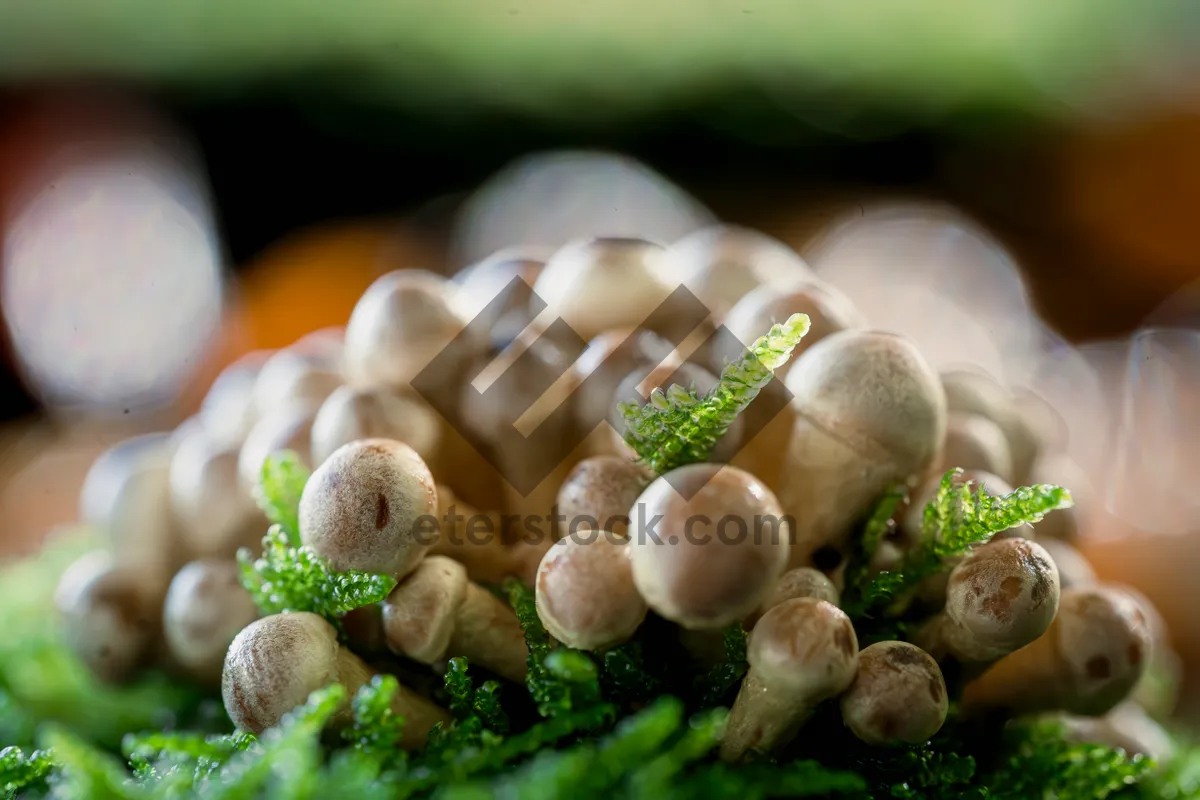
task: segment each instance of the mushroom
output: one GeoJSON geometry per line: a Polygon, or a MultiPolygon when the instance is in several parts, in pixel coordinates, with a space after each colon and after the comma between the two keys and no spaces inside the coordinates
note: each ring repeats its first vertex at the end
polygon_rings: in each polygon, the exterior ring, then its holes
{"type": "Polygon", "coordinates": [[[1000,708],[1019,713],[1061,710],[1087,716],[1104,715],[1128,696],[1140,679],[1152,641],[1146,617],[1133,597],[1112,587],[1092,586],[1064,591],[1056,619],[1042,637],[999,661],[978,680],[967,684],[961,704],[966,713],[1000,708]]]}
{"type": "Polygon", "coordinates": [[[398,584],[382,605],[385,640],[393,652],[426,664],[433,664],[454,656],[465,656],[470,662],[479,664],[514,682],[523,682],[527,671],[528,650],[522,630],[512,610],[495,596],[469,579],[464,567],[454,560],[440,556],[429,556],[411,574],[398,584]]]}
{"type": "Polygon", "coordinates": [[[814,598],[797,598],[782,603],[764,614],[749,635],[746,649],[749,668],[729,715],[720,749],[720,758],[726,762],[738,761],[750,750],[769,752],[790,742],[819,704],[843,692],[854,681],[858,652],[857,637],[849,619],[838,607],[814,598]]]}
{"type": "Polygon", "coordinates": [[[275,352],[262,366],[257,377],[253,392],[255,413],[261,417],[284,405],[295,403],[319,406],[344,381],[339,361],[340,353],[330,352],[333,348],[326,342],[320,340],[320,345],[310,343],[307,347],[292,347],[275,352]]]}
{"type": "Polygon", "coordinates": [[[1068,740],[1081,743],[1089,743],[1122,750],[1129,755],[1143,755],[1152,759],[1160,766],[1167,763],[1173,756],[1175,749],[1171,736],[1136,702],[1124,701],[1107,714],[1097,717],[1066,715],[1057,715],[1058,721],[1063,724],[1068,740]]]}
{"type": "Polygon", "coordinates": [[[588,650],[609,648],[627,641],[636,631],[646,616],[647,606],[635,587],[628,552],[628,542],[606,530],[596,530],[586,539],[567,538],[555,543],[540,563],[535,583],[537,613],[547,631],[556,639],[569,647],[588,650]]]}
{"type": "Polygon", "coordinates": [[[927,741],[941,729],[947,715],[949,702],[946,684],[937,663],[930,655],[914,645],[899,641],[883,641],[860,650],[855,680],[840,699],[842,720],[856,737],[870,745],[918,745],[927,741]]]}
{"type": "Polygon", "coordinates": [[[1037,544],[1021,539],[1005,539],[990,542],[972,551],[950,572],[945,608],[922,626],[915,635],[914,642],[939,660],[949,655],[964,663],[983,667],[1026,646],[1044,633],[1050,625],[1059,606],[1060,589],[1057,569],[1048,554],[1037,544]]]}
{"type": "Polygon", "coordinates": [[[1001,428],[983,415],[952,411],[949,415],[939,471],[943,473],[952,468],[975,469],[990,473],[1010,482],[1013,471],[1011,451],[1008,440],[1001,428]]]}
{"type": "Polygon", "coordinates": [[[213,382],[203,400],[199,412],[199,416],[210,436],[219,443],[232,447],[240,446],[249,432],[257,418],[254,397],[255,385],[260,371],[265,363],[272,355],[274,351],[260,350],[243,355],[224,369],[213,382]]]}
{"type": "Polygon", "coordinates": [[[780,502],[796,522],[790,566],[811,565],[812,554],[825,547],[844,548],[857,522],[888,488],[896,484],[915,486],[927,475],[941,446],[946,424],[945,398],[936,376],[909,339],[892,333],[851,330],[833,334],[810,348],[795,362],[786,379],[796,417],[781,476],[780,502]]]}
{"type": "Polygon", "coordinates": [[[1182,659],[1174,650],[1167,625],[1161,614],[1145,595],[1133,588],[1125,585],[1108,584],[1109,588],[1118,589],[1136,601],[1144,614],[1150,631],[1151,647],[1142,678],[1134,689],[1132,699],[1152,715],[1159,718],[1168,718],[1175,712],[1184,671],[1182,659]]]}
{"type": "Polygon", "coordinates": [[[237,634],[260,615],[254,601],[240,582],[240,568],[236,561],[211,559],[193,561],[185,565],[176,575],[169,587],[163,609],[163,630],[167,646],[173,660],[203,682],[215,684],[219,682],[226,652],[237,634]]]}
{"type": "Polygon", "coordinates": [[[497,583],[518,571],[513,562],[513,555],[505,545],[503,538],[503,521],[493,514],[485,514],[467,503],[458,500],[449,487],[437,484],[438,517],[438,537],[427,553],[449,557],[463,564],[472,580],[497,583]]]}
{"type": "Polygon", "coordinates": [[[754,615],[747,620],[747,624],[752,626],[754,621],[775,606],[792,599],[807,597],[825,601],[835,606],[839,606],[840,594],[834,582],[823,573],[816,569],[807,567],[799,567],[787,571],[774,583],[754,615]]]}
{"type": "Polygon", "coordinates": [[[980,415],[994,422],[1004,433],[1009,445],[1011,464],[1010,479],[1023,485],[1027,480],[1031,468],[1042,446],[1039,436],[1019,411],[1013,394],[993,378],[982,371],[966,369],[944,371],[940,377],[950,411],[980,415]]]}
{"type": "MultiPolygon", "coordinates": [[[[278,724],[285,714],[304,703],[312,692],[334,683],[343,685],[351,697],[375,675],[358,656],[339,645],[336,630],[323,617],[307,612],[292,612],[268,616],[251,623],[237,635],[226,654],[222,679],[222,695],[228,716],[239,729],[257,734],[278,724]]],[[[400,744],[407,749],[422,747],[430,730],[438,723],[449,724],[451,717],[446,711],[401,685],[392,702],[392,712],[405,719],[400,744]]],[[[345,726],[353,720],[350,704],[346,703],[333,718],[334,725],[345,726]]]]}
{"type": "Polygon", "coordinates": [[[565,519],[565,529],[569,534],[581,529],[602,530],[623,537],[627,534],[630,521],[629,510],[654,476],[646,469],[630,459],[613,456],[594,456],[579,462],[569,474],[559,489],[557,497],[558,514],[565,519]]]}
{"type": "Polygon", "coordinates": [[[597,238],[570,242],[550,256],[534,285],[534,294],[548,305],[544,312],[547,318],[560,318],[585,341],[609,330],[626,327],[641,327],[675,287],[666,280],[662,260],[666,251],[659,245],[639,239],[597,238]]]}
{"type": "Polygon", "coordinates": [[[458,338],[472,318],[458,286],[431,272],[416,270],[398,270],[383,275],[370,286],[357,303],[346,326],[344,361],[348,382],[363,388],[384,387],[399,390],[406,388],[438,355],[451,368],[445,371],[444,379],[455,386],[462,369],[470,360],[483,351],[483,339],[469,333],[465,339],[458,338]]]}
{"type": "Polygon", "coordinates": [[[416,568],[436,538],[438,502],[433,476],[415,451],[405,444],[384,438],[354,441],[338,449],[313,473],[302,492],[299,507],[300,540],[330,562],[335,571],[355,570],[389,575],[399,580],[416,568]]]}
{"type": "Polygon", "coordinates": [[[295,402],[277,407],[265,414],[256,422],[239,451],[238,460],[238,470],[239,478],[245,491],[252,492],[259,483],[263,466],[269,456],[285,451],[294,452],[303,464],[311,467],[311,427],[319,406],[304,402],[295,402]]]}
{"type": "Polygon", "coordinates": [[[171,506],[178,521],[182,542],[189,556],[195,558],[232,558],[241,546],[256,548],[268,526],[268,521],[239,476],[239,450],[213,438],[206,427],[198,426],[179,431],[179,441],[170,462],[169,487],[171,506]]]}
{"type": "Polygon", "coordinates": [[[363,389],[341,386],[333,391],[321,406],[314,418],[311,431],[311,451],[314,464],[320,465],[338,448],[352,441],[369,438],[389,438],[409,444],[427,463],[436,457],[441,436],[441,420],[429,406],[416,397],[386,389],[363,389]]]}
{"type": "Polygon", "coordinates": [[[656,613],[688,629],[719,628],[746,617],[759,606],[770,587],[785,569],[788,557],[790,520],[785,520],[777,500],[757,478],[735,467],[712,464],[693,464],[676,469],[656,479],[638,498],[630,513],[633,520],[629,551],[635,585],[647,603],[656,613]]]}
{"type": "Polygon", "coordinates": [[[168,434],[147,434],[128,439],[116,445],[97,458],[86,475],[80,492],[80,513],[82,522],[99,530],[108,550],[122,566],[132,570],[147,570],[165,587],[178,560],[169,494],[169,464],[172,456],[173,442],[168,434]]]}
{"type": "Polygon", "coordinates": [[[1039,540],[1039,543],[1051,557],[1059,572],[1061,589],[1066,589],[1096,584],[1098,580],[1096,574],[1091,565],[1079,550],[1065,542],[1053,539],[1039,540]]]}
{"type": "Polygon", "coordinates": [[[749,293],[764,284],[779,292],[792,288],[796,284],[814,279],[814,274],[801,257],[783,243],[761,233],[741,227],[720,225],[698,230],[673,243],[666,252],[667,272],[680,278],[684,285],[698,297],[717,319],[725,317],[736,304],[749,293]]]}
{"type": "Polygon", "coordinates": [[[117,565],[115,558],[104,551],[94,551],[83,556],[71,564],[61,577],[54,596],[55,605],[64,626],[67,645],[94,675],[107,683],[125,683],[152,658],[159,629],[159,613],[162,607],[162,587],[154,578],[139,570],[117,565]]]}
{"type": "Polygon", "coordinates": [[[544,259],[533,253],[521,250],[503,250],[459,271],[452,280],[460,289],[469,315],[472,319],[498,298],[502,298],[502,304],[491,327],[491,343],[493,348],[501,349],[519,335],[533,320],[530,308],[534,284],[544,265],[544,259]]]}

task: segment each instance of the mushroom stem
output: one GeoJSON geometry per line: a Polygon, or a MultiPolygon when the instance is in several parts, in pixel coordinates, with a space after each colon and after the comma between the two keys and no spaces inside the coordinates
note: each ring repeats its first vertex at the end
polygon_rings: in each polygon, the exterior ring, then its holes
{"type": "Polygon", "coordinates": [[[496,514],[485,514],[470,504],[457,499],[449,486],[437,484],[439,535],[429,551],[429,555],[442,555],[462,563],[473,580],[498,583],[512,572],[512,555],[504,545],[500,520],[496,514]],[[477,530],[480,520],[486,523],[482,531],[477,530]]]}
{"type": "MultiPolygon", "coordinates": [[[[429,731],[438,723],[448,724],[450,717],[446,711],[423,696],[402,684],[398,684],[398,689],[391,702],[393,712],[404,719],[401,742],[401,748],[416,749],[423,746],[429,731]]],[[[361,687],[368,684],[377,673],[355,654],[344,647],[338,651],[337,664],[338,682],[347,689],[347,698],[353,698],[361,687]]],[[[334,719],[338,725],[350,725],[353,720],[353,709],[348,702],[340,709],[334,719]]]]}
{"type": "Polygon", "coordinates": [[[464,601],[459,610],[451,637],[448,652],[465,656],[470,661],[480,663],[498,674],[515,682],[524,681],[527,671],[528,650],[522,630],[511,609],[489,591],[472,582],[468,584],[464,601]]]}

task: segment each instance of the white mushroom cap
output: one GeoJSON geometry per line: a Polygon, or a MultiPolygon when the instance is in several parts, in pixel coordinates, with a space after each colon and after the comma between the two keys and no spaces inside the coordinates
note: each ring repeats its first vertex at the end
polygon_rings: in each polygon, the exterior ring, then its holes
{"type": "Polygon", "coordinates": [[[470,582],[465,567],[458,562],[444,556],[429,556],[393,590],[382,606],[385,639],[393,651],[423,663],[433,663],[445,657],[455,629],[457,612],[465,601],[470,582]]]}
{"type": "Polygon", "coordinates": [[[885,641],[868,646],[859,652],[857,672],[853,683],[840,699],[843,720],[858,739],[871,745],[921,744],[928,740],[941,729],[948,711],[948,693],[940,668],[930,655],[914,645],[898,641],[885,641]]]}
{"type": "Polygon", "coordinates": [[[311,428],[319,406],[308,403],[291,403],[271,410],[257,421],[239,451],[238,464],[238,473],[244,489],[251,493],[260,480],[262,468],[269,456],[285,451],[293,451],[305,465],[311,467],[311,428]]]}
{"type": "Polygon", "coordinates": [[[272,355],[272,351],[259,350],[246,354],[225,368],[216,378],[202,401],[199,414],[205,428],[216,441],[232,446],[241,445],[258,417],[253,396],[259,373],[265,363],[272,355]]]}
{"type": "Polygon", "coordinates": [[[254,388],[254,400],[255,412],[260,418],[277,408],[292,403],[319,405],[344,381],[338,358],[327,351],[333,348],[323,341],[321,345],[310,345],[303,349],[295,346],[276,352],[261,367],[254,388]]]}
{"type": "Polygon", "coordinates": [[[229,646],[240,631],[260,615],[251,595],[241,586],[239,565],[233,560],[203,560],[188,563],[177,573],[168,590],[163,612],[163,631],[170,653],[178,663],[203,680],[215,682],[220,677],[225,656],[229,646]]]}
{"type": "Polygon", "coordinates": [[[108,548],[125,568],[150,570],[159,575],[164,586],[169,578],[175,551],[168,483],[169,465],[174,444],[168,434],[146,434],[128,439],[111,448],[97,459],[87,473],[81,490],[80,509],[82,522],[98,529],[104,537],[108,548]]]}
{"type": "Polygon", "coordinates": [[[1012,457],[1008,439],[1001,428],[991,420],[981,415],[962,412],[950,412],[948,419],[940,470],[943,472],[953,468],[984,470],[1009,482],[1013,473],[1012,457]]]}
{"type": "MultiPolygon", "coordinates": [[[[353,311],[345,332],[345,368],[348,380],[356,386],[404,388],[468,325],[471,316],[458,287],[433,273],[413,270],[398,270],[380,277],[366,290],[353,311]]],[[[460,361],[464,363],[482,349],[482,341],[465,348],[460,361]]]]}
{"type": "Polygon", "coordinates": [[[594,456],[583,460],[575,466],[559,489],[557,497],[558,513],[565,518],[565,529],[572,532],[582,527],[607,531],[624,537],[629,525],[629,510],[654,476],[646,469],[632,460],[615,456],[594,456]]]}
{"type": "Polygon", "coordinates": [[[774,495],[752,475],[738,468],[713,464],[695,464],[676,469],[658,478],[640,495],[631,512],[630,556],[635,584],[651,608],[664,617],[690,629],[723,627],[750,614],[785,568],[788,558],[789,526],[774,495]],[[656,530],[649,530],[649,523],[660,516],[656,530]]]}
{"type": "Polygon", "coordinates": [[[333,453],[312,475],[302,493],[298,515],[302,542],[330,561],[334,569],[342,571],[350,569],[390,575],[398,580],[413,570],[436,539],[438,506],[435,484],[429,469],[412,448],[400,442],[383,439],[369,439],[349,443],[333,453]]]}
{"type": "Polygon", "coordinates": [[[837,607],[814,598],[795,598],[776,606],[762,616],[749,635],[747,645],[747,660],[751,668],[757,672],[763,685],[783,689],[793,695],[802,695],[813,705],[838,694],[846,689],[854,678],[858,653],[857,637],[849,618],[837,607]]]}
{"type": "Polygon", "coordinates": [[[227,713],[238,728],[256,734],[277,724],[285,714],[304,703],[312,692],[339,681],[339,647],[336,630],[323,617],[307,612],[292,612],[265,617],[249,624],[234,639],[226,654],[222,678],[222,693],[227,713]]]}
{"type": "Polygon", "coordinates": [[[555,543],[541,560],[535,582],[537,612],[547,631],[555,638],[569,647],[588,650],[611,647],[627,640],[634,634],[646,616],[647,605],[635,588],[627,543],[608,531],[597,531],[594,538],[580,539],[566,538],[555,543]]]}
{"type": "Polygon", "coordinates": [[[865,318],[840,291],[829,285],[812,280],[786,290],[772,284],[763,284],[743,296],[729,311],[723,321],[723,326],[748,348],[775,324],[787,320],[793,313],[804,313],[810,317],[810,330],[794,351],[791,360],[775,372],[782,379],[791,365],[805,350],[830,335],[847,329],[867,327],[865,318]]]}
{"type": "Polygon", "coordinates": [[[789,600],[804,597],[809,597],[827,602],[835,606],[839,605],[839,592],[832,580],[819,570],[807,567],[800,567],[786,571],[773,585],[760,606],[760,610],[764,613],[771,608],[789,600]]]}
{"type": "Polygon", "coordinates": [[[554,253],[547,262],[534,286],[535,294],[547,303],[546,315],[563,319],[578,335],[588,340],[608,330],[642,325],[675,287],[665,280],[662,263],[665,251],[661,246],[639,239],[599,238],[572,242],[554,253]]]}
{"type": "Polygon", "coordinates": [[[723,317],[744,296],[764,283],[783,291],[802,281],[814,281],[815,275],[799,255],[780,241],[761,233],[740,227],[719,225],[702,229],[688,235],[672,244],[667,251],[667,272],[679,277],[685,286],[695,294],[716,317],[723,317]]]}
{"type": "Polygon", "coordinates": [[[527,322],[529,302],[532,288],[544,266],[545,254],[519,249],[509,249],[500,251],[459,271],[451,280],[460,288],[469,316],[474,317],[498,296],[506,292],[506,307],[510,310],[523,310],[527,322]],[[512,284],[513,278],[521,278],[526,289],[512,284]],[[518,291],[513,292],[510,285],[518,291]]]}
{"type": "Polygon", "coordinates": [[[213,440],[206,428],[197,426],[182,430],[170,464],[169,483],[171,504],[177,518],[183,545],[189,554],[199,557],[233,557],[241,546],[257,546],[266,530],[268,521],[239,477],[239,450],[213,440]]]}
{"type": "Polygon", "coordinates": [[[441,421],[437,414],[418,398],[388,389],[360,389],[344,386],[335,390],[322,404],[313,421],[311,432],[311,451],[314,464],[321,464],[338,448],[352,441],[369,438],[388,438],[409,444],[427,463],[435,457],[441,436],[441,421]]]}
{"type": "Polygon", "coordinates": [[[63,573],[55,593],[55,604],[65,629],[66,639],[73,652],[101,680],[117,683],[129,680],[146,661],[157,633],[162,596],[160,586],[146,584],[147,576],[134,569],[116,566],[113,557],[102,551],[96,551],[79,558],[63,573]]]}

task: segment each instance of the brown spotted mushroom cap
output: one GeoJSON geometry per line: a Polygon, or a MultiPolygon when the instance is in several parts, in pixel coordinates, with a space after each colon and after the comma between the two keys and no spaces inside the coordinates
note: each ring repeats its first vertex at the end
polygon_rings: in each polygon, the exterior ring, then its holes
{"type": "Polygon", "coordinates": [[[757,672],[764,686],[779,687],[794,695],[802,695],[814,705],[845,690],[854,678],[858,654],[857,636],[849,619],[837,606],[812,598],[796,598],[776,606],[763,615],[749,635],[747,645],[747,660],[751,668],[757,672]]]}
{"type": "Polygon", "coordinates": [[[399,580],[415,568],[435,539],[431,532],[436,524],[437,496],[433,477],[426,465],[410,446],[386,438],[354,441],[338,449],[312,474],[301,496],[299,511],[300,539],[340,571],[351,569],[389,575],[399,580]]]}
{"type": "Polygon", "coordinates": [[[857,672],[853,683],[840,699],[843,721],[860,740],[873,745],[921,744],[938,732],[945,720],[948,710],[948,694],[942,673],[936,662],[929,654],[912,644],[898,641],[885,641],[868,646],[859,653],[857,672]]]}
{"type": "Polygon", "coordinates": [[[443,556],[429,556],[406,578],[395,588],[383,604],[383,624],[385,639],[393,651],[423,663],[432,663],[444,657],[455,629],[456,613],[465,601],[470,581],[465,568],[458,562],[443,556]]]}
{"type": "Polygon", "coordinates": [[[1128,594],[1118,589],[1100,586],[1074,589],[1064,592],[1058,616],[1051,632],[1062,667],[1059,679],[1064,710],[1079,714],[1104,714],[1127,696],[1140,678],[1151,647],[1151,633],[1147,618],[1138,602],[1128,594]]]}
{"type": "Polygon", "coordinates": [[[950,574],[942,635],[954,654],[968,661],[985,662],[1000,658],[1030,643],[1046,631],[1058,610],[1060,591],[1058,571],[1049,555],[1038,544],[1022,539],[1006,539],[987,543],[970,553],[950,574]]]}
{"type": "Polygon", "coordinates": [[[625,641],[632,636],[645,618],[647,606],[634,585],[627,542],[619,540],[608,531],[604,531],[586,543],[568,537],[556,542],[541,560],[535,582],[537,612],[544,626],[553,637],[570,647],[587,650],[609,647],[625,641]]]}
{"type": "Polygon", "coordinates": [[[629,525],[629,511],[653,476],[647,470],[630,459],[614,456],[595,456],[583,460],[576,465],[561,485],[557,497],[558,511],[565,519],[565,529],[574,530],[586,528],[609,531],[624,537],[629,525]]]}
{"type": "Polygon", "coordinates": [[[777,499],[756,477],[735,467],[712,464],[694,464],[676,469],[656,479],[639,497],[629,514],[648,523],[630,539],[630,556],[635,584],[648,605],[662,616],[690,629],[718,628],[751,614],[787,565],[789,543],[788,528],[777,499]],[[661,515],[660,521],[652,531],[648,522],[661,515]]]}
{"type": "Polygon", "coordinates": [[[175,661],[201,679],[214,681],[220,677],[225,655],[231,642],[242,628],[259,617],[259,612],[251,596],[240,583],[240,567],[235,560],[214,560],[191,561],[177,573],[168,590],[163,613],[163,627],[165,639],[175,661]]]}

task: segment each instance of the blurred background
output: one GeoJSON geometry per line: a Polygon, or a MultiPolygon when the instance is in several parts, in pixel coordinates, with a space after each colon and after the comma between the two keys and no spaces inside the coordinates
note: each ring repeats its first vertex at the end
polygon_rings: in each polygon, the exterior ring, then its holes
{"type": "Polygon", "coordinates": [[[639,236],[669,242],[718,219],[757,228],[784,240],[855,301],[875,325],[909,332],[940,369],[969,363],[1049,402],[1064,452],[1083,470],[1075,493],[1087,498],[1084,548],[1102,575],[1135,584],[1162,608],[1185,660],[1200,665],[1200,626],[1191,616],[1200,589],[1200,378],[1200,7],[1185,0],[1019,0],[989,5],[926,0],[888,3],[631,1],[390,4],[374,0],[152,3],[148,0],[64,1],[0,6],[0,312],[4,321],[0,390],[0,557],[32,552],[49,529],[76,519],[81,479],[97,454],[131,433],[171,427],[192,413],[219,369],[250,350],[282,347],[313,330],[344,323],[362,291],[385,271],[412,266],[449,274],[513,243],[553,246],[587,234],[639,236]]]}

